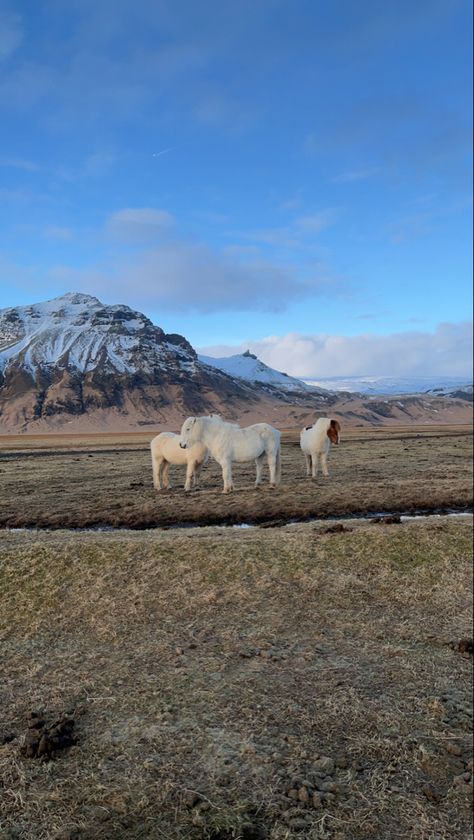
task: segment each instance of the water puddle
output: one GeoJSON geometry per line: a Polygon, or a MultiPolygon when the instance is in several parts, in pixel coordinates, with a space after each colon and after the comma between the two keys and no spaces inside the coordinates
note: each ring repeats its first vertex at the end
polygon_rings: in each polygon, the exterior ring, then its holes
{"type": "Polygon", "coordinates": [[[419,513],[379,512],[373,512],[365,514],[355,514],[336,517],[311,517],[303,519],[282,519],[265,521],[260,523],[226,523],[200,524],[199,522],[179,523],[171,525],[158,525],[148,528],[138,528],[116,527],[108,525],[79,528],[52,528],[18,527],[0,529],[12,533],[36,533],[45,532],[49,533],[67,531],[77,533],[111,533],[149,531],[177,531],[209,527],[230,530],[270,529],[303,524],[322,524],[341,523],[355,521],[363,523],[379,520],[382,525],[386,519],[387,524],[391,524],[391,520],[396,522],[398,517],[401,523],[410,522],[431,518],[442,519],[456,517],[461,518],[473,517],[473,509],[460,511],[450,510],[439,512],[424,511],[419,513]]]}

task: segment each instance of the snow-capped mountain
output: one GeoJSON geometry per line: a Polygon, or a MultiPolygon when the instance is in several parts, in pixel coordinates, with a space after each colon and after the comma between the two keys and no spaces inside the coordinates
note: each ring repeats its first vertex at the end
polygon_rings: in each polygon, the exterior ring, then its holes
{"type": "Polygon", "coordinates": [[[225,357],[216,358],[199,354],[198,358],[202,363],[216,368],[231,376],[250,382],[264,384],[291,392],[317,392],[327,396],[327,389],[315,388],[299,379],[290,376],[267,366],[248,350],[244,353],[225,357]]]}
{"type": "Polygon", "coordinates": [[[34,305],[0,310],[0,372],[15,363],[34,376],[37,371],[52,368],[77,371],[83,373],[95,370],[100,365],[104,371],[133,374],[139,371],[151,371],[158,365],[174,363],[184,370],[193,370],[196,365],[196,353],[183,336],[166,334],[142,314],[122,305],[105,306],[94,296],[75,293],[69,293],[55,299],[34,305]]]}
{"type": "Polygon", "coordinates": [[[37,370],[51,368],[75,370],[84,373],[94,370],[100,364],[104,370],[119,373],[134,373],[140,370],[152,370],[157,363],[175,362],[183,369],[192,369],[196,362],[196,353],[183,336],[167,335],[142,314],[122,305],[104,306],[96,297],[74,293],[69,293],[52,300],[30,306],[0,310],[0,372],[14,363],[34,375],[37,370]]]}
{"type": "MultiPolygon", "coordinates": [[[[49,301],[0,310],[0,429],[5,430],[24,430],[63,425],[78,417],[128,418],[130,424],[157,424],[175,417],[180,420],[187,415],[217,411],[233,417],[264,401],[290,403],[289,390],[279,385],[278,376],[287,385],[287,377],[267,369],[269,378],[273,372],[277,377],[271,385],[255,378],[246,380],[198,358],[196,352],[182,335],[167,334],[141,313],[123,305],[105,305],[95,297],[85,294],[69,293],[49,301]]],[[[308,402],[317,408],[314,397],[308,402]]],[[[300,393],[308,386],[300,384],[300,393]]],[[[317,394],[307,387],[308,393],[317,394]]]]}

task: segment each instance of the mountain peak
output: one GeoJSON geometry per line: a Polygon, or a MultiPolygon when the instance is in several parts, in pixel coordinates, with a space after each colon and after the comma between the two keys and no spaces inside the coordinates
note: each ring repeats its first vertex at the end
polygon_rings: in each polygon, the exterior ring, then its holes
{"type": "Polygon", "coordinates": [[[68,303],[73,305],[90,304],[96,304],[103,305],[97,297],[85,293],[77,292],[68,292],[53,299],[49,302],[62,303],[68,303]]]}

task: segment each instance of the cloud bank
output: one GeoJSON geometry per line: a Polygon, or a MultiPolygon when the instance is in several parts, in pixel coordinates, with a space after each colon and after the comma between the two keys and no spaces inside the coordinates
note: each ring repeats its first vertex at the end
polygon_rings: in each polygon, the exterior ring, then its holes
{"type": "MultiPolygon", "coordinates": [[[[109,215],[97,237],[101,244],[101,253],[93,266],[80,269],[66,265],[56,265],[49,273],[49,279],[65,288],[94,293],[107,299],[120,300],[134,307],[151,307],[178,311],[203,313],[244,311],[283,312],[292,302],[327,295],[334,296],[345,289],[345,280],[330,273],[325,265],[307,254],[294,264],[268,256],[257,246],[230,246],[214,247],[187,234],[172,214],[162,208],[144,207],[130,207],[118,210],[109,215]]],[[[319,228],[324,224],[325,214],[303,219],[306,225],[319,228]]]]}
{"type": "Polygon", "coordinates": [[[200,353],[215,356],[226,356],[249,349],[268,365],[296,377],[306,379],[339,376],[363,376],[367,375],[386,376],[472,376],[473,367],[472,358],[472,322],[440,323],[434,332],[407,331],[384,336],[369,334],[351,336],[286,334],[282,336],[269,336],[261,339],[244,342],[239,346],[221,345],[199,348],[200,353]]]}

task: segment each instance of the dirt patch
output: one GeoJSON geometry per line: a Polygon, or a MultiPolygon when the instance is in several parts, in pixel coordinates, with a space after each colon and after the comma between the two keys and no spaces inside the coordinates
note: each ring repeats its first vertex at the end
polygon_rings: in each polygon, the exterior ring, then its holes
{"type": "Polygon", "coordinates": [[[75,725],[74,713],[62,714],[51,723],[47,725],[44,713],[32,711],[28,716],[28,728],[24,736],[21,751],[25,757],[49,760],[57,756],[60,752],[73,746],[77,743],[78,739],[74,731],[75,725]]]}

